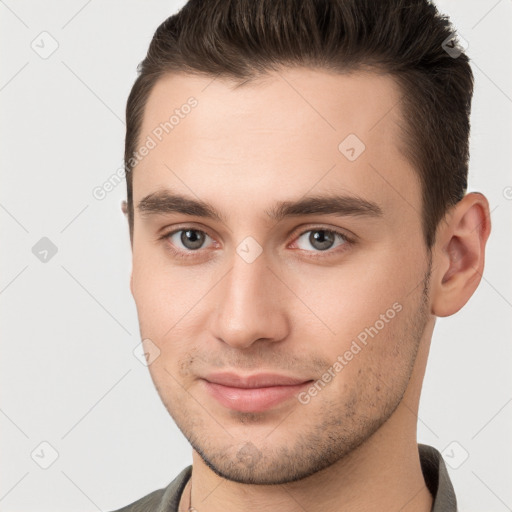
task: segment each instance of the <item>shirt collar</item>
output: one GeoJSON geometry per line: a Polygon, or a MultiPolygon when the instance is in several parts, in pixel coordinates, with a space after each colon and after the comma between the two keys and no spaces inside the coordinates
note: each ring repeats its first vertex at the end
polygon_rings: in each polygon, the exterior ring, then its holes
{"type": "Polygon", "coordinates": [[[433,504],[431,512],[457,512],[457,503],[455,493],[444,461],[439,451],[431,446],[423,444],[418,444],[419,454],[422,471],[427,486],[433,497],[433,504]]]}

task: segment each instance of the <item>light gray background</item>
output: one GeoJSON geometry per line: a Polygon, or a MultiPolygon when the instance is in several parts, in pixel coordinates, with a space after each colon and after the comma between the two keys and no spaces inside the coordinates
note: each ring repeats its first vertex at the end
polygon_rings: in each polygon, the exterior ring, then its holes
{"type": "MultiPolygon", "coordinates": [[[[132,353],[140,341],[136,311],[129,289],[131,258],[127,225],[119,207],[126,194],[124,181],[101,201],[94,198],[91,190],[105,182],[122,165],[125,102],[156,26],[185,2],[116,0],[30,1],[1,0],[0,5],[0,31],[2,54],[0,85],[1,153],[0,221],[2,226],[0,292],[2,319],[1,398],[0,411],[2,477],[0,483],[0,511],[105,511],[115,509],[167,484],[192,460],[190,447],[161,404],[147,370],[132,353]],[[48,237],[57,247],[58,253],[43,264],[31,250],[42,237],[48,237]],[[45,60],[36,53],[51,50],[52,38],[58,42],[58,49],[45,60]],[[51,462],[52,450],[41,442],[48,442],[59,456],[47,470],[39,465],[51,462]]],[[[512,427],[511,316],[512,311],[510,222],[512,217],[511,134],[512,80],[510,67],[512,0],[437,1],[442,11],[450,15],[468,47],[476,79],[472,121],[470,189],[484,192],[491,203],[493,227],[482,284],[468,304],[458,315],[437,321],[417,424],[419,441],[431,444],[444,452],[462,511],[512,511],[512,427]]]]}

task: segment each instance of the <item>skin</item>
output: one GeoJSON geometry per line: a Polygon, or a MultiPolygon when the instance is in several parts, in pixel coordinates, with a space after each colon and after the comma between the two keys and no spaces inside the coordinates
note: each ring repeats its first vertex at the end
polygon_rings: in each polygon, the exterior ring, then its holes
{"type": "Polygon", "coordinates": [[[475,291],[483,271],[485,246],[490,230],[488,201],[480,193],[467,194],[441,221],[432,252],[427,251],[422,233],[420,184],[413,168],[402,154],[400,92],[392,77],[366,72],[335,74],[306,68],[284,69],[236,89],[228,79],[175,74],[159,79],[146,104],[140,142],[193,95],[199,104],[135,166],[133,179],[135,209],[131,289],[137,308],[142,339],[150,339],[161,353],[149,366],[151,377],[166,408],[193,447],[192,504],[198,511],[334,510],[430,511],[433,501],[423,479],[418,454],[416,430],[419,397],[436,316],[448,316],[459,310],[475,291]],[[271,372],[316,381],[341,356],[364,329],[375,324],[396,303],[402,308],[306,405],[294,397],[261,413],[235,411],[222,406],[206,392],[202,378],[210,371],[230,370],[240,374],[271,372]],[[265,213],[275,202],[333,193],[351,195],[376,203],[383,213],[379,216],[317,214],[270,220],[265,213]],[[142,198],[163,189],[211,203],[223,216],[223,221],[177,213],[144,214],[137,207],[142,198]],[[351,163],[337,147],[352,132],[366,145],[366,150],[351,163]],[[177,235],[161,236],[182,229],[196,229],[207,234],[200,249],[189,249],[177,235]],[[321,251],[308,236],[330,228],[350,237],[350,242],[336,236],[331,248],[321,251]],[[250,264],[235,249],[249,236],[256,240],[263,252],[250,264]],[[179,259],[171,248],[190,257],[179,259]]]}

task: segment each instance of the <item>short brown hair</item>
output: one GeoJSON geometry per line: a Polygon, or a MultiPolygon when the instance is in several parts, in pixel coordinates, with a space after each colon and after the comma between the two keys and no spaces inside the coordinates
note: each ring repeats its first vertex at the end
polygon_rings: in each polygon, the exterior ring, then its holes
{"type": "Polygon", "coordinates": [[[468,58],[462,51],[455,53],[446,51],[447,46],[454,47],[455,33],[447,17],[440,14],[434,5],[425,0],[189,0],[181,10],[164,21],[156,30],[145,58],[138,67],[139,75],[133,86],[127,102],[126,115],[125,164],[127,184],[127,209],[131,240],[133,244],[133,205],[131,156],[135,153],[148,96],[158,79],[167,73],[178,72],[228,77],[241,84],[284,66],[305,66],[343,72],[366,68],[387,73],[398,82],[402,94],[403,138],[405,155],[418,173],[422,188],[422,213],[424,237],[427,248],[432,248],[437,226],[448,210],[464,196],[467,186],[471,100],[473,93],[473,77],[468,58]]]}

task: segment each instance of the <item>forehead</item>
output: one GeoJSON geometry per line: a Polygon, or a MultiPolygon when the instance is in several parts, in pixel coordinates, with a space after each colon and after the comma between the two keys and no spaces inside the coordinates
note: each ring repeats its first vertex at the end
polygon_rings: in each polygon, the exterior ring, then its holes
{"type": "Polygon", "coordinates": [[[371,72],[333,73],[305,68],[293,68],[271,73],[253,83],[247,83],[239,87],[226,78],[197,76],[180,73],[165,76],[156,83],[147,101],[137,148],[147,145],[152,147],[135,167],[133,181],[134,201],[160,188],[170,188],[204,198],[226,203],[228,199],[245,199],[253,204],[258,196],[264,209],[264,199],[286,200],[313,191],[317,193],[334,189],[380,200],[383,205],[394,203],[401,197],[403,203],[419,201],[419,184],[411,166],[401,152],[401,91],[392,76],[371,72]]]}

